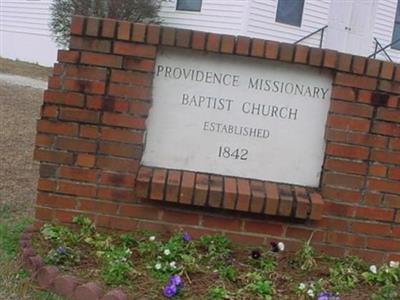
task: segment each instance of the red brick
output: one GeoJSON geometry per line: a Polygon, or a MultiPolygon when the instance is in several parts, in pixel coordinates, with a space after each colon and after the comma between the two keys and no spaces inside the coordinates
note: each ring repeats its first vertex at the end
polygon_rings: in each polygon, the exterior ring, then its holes
{"type": "Polygon", "coordinates": [[[44,206],[48,207],[57,208],[61,207],[65,209],[75,209],[76,205],[76,201],[75,197],[68,197],[60,195],[44,193],[38,193],[37,198],[36,205],[44,206]]]}
{"type": "Polygon", "coordinates": [[[152,82],[152,78],[150,74],[146,74],[141,72],[134,72],[118,70],[112,70],[111,77],[110,81],[115,82],[117,82],[131,84],[146,86],[151,86],[152,82]]]}
{"type": "Polygon", "coordinates": [[[369,179],[368,182],[367,187],[372,190],[376,190],[378,191],[391,193],[400,194],[400,186],[398,182],[399,181],[394,181],[379,179],[369,179]]]}
{"type": "Polygon", "coordinates": [[[256,213],[263,213],[265,203],[265,199],[266,197],[265,192],[264,183],[260,181],[251,180],[250,184],[251,188],[251,196],[250,207],[250,211],[256,213]]]}
{"type": "Polygon", "coordinates": [[[146,42],[149,44],[153,44],[155,45],[159,44],[160,36],[160,26],[152,24],[148,24],[150,25],[147,25],[147,33],[146,42]]]}
{"type": "Polygon", "coordinates": [[[45,179],[43,178],[39,178],[37,186],[37,189],[40,191],[44,191],[53,192],[55,191],[57,187],[57,183],[55,180],[45,179]]]}
{"type": "Polygon", "coordinates": [[[153,170],[152,168],[144,167],[143,166],[139,169],[135,184],[135,191],[137,196],[141,198],[145,198],[149,197],[151,181],[153,170]]]}
{"type": "Polygon", "coordinates": [[[74,123],[59,122],[55,122],[44,120],[39,120],[37,124],[37,130],[38,132],[54,134],[69,136],[76,136],[78,133],[78,124],[74,123]]]}
{"type": "Polygon", "coordinates": [[[93,197],[96,195],[96,188],[94,185],[80,184],[64,181],[60,181],[59,183],[59,187],[58,191],[63,194],[67,194],[76,196],[93,197]]]}
{"type": "Polygon", "coordinates": [[[209,179],[207,175],[203,174],[197,174],[196,176],[196,180],[194,194],[195,192],[194,199],[194,204],[200,206],[204,206],[207,200],[208,192],[209,188],[208,183],[209,179]]]}
{"type": "Polygon", "coordinates": [[[332,93],[332,98],[335,99],[350,101],[354,101],[355,99],[355,91],[353,88],[347,87],[337,86],[333,86],[332,93]]]}
{"type": "Polygon", "coordinates": [[[133,187],[135,182],[135,179],[133,175],[129,174],[125,174],[106,172],[102,172],[100,176],[99,183],[103,185],[119,186],[124,187],[133,187]]]}
{"type": "Polygon", "coordinates": [[[41,115],[44,118],[56,118],[58,115],[58,108],[57,106],[45,105],[47,106],[42,106],[41,115]]]}
{"type": "Polygon", "coordinates": [[[366,59],[365,57],[357,56],[353,56],[352,71],[357,74],[364,74],[366,63],[366,59]]]}
{"type": "Polygon", "coordinates": [[[383,165],[375,164],[373,164],[369,166],[369,170],[368,174],[377,177],[385,177],[387,172],[387,167],[383,165]]]}
{"type": "Polygon", "coordinates": [[[222,37],[221,46],[221,50],[220,48],[221,53],[225,53],[230,54],[234,53],[235,43],[235,37],[233,36],[227,35],[223,35],[222,37]]]}
{"type": "Polygon", "coordinates": [[[348,133],[347,138],[347,143],[360,145],[369,147],[380,148],[386,148],[387,142],[387,138],[382,136],[371,134],[361,133],[357,133],[353,132],[355,133],[348,133]]]}
{"type": "Polygon", "coordinates": [[[70,121],[75,121],[85,123],[98,123],[99,119],[99,113],[94,111],[80,109],[70,108],[61,108],[59,117],[61,120],[70,121]]]}
{"type": "Polygon", "coordinates": [[[265,52],[264,54],[267,59],[277,59],[278,57],[279,47],[279,43],[278,43],[274,41],[266,41],[265,48],[265,52]]]}
{"type": "Polygon", "coordinates": [[[122,57],[120,56],[108,54],[104,54],[88,52],[82,52],[80,62],[83,64],[93,65],[107,67],[117,68],[121,68],[122,64],[122,57]]]}
{"type": "Polygon", "coordinates": [[[176,34],[176,46],[178,47],[189,48],[191,39],[192,31],[190,30],[181,29],[177,29],[176,34]]]}
{"type": "Polygon", "coordinates": [[[84,23],[85,19],[83,16],[79,16],[75,15],[76,16],[73,16],[71,21],[70,30],[71,35],[82,35],[83,33],[84,27],[84,23]]]}
{"type": "Polygon", "coordinates": [[[334,186],[338,186],[353,189],[359,189],[363,187],[364,183],[364,178],[363,176],[351,175],[336,173],[331,173],[325,172],[323,179],[323,184],[334,186]]]}
{"type": "Polygon", "coordinates": [[[369,151],[368,148],[356,146],[345,145],[330,143],[327,146],[326,150],[326,154],[331,155],[336,157],[349,158],[362,160],[363,159],[367,159],[369,155],[369,151]]]}
{"type": "Polygon", "coordinates": [[[356,210],[356,216],[357,218],[374,220],[381,221],[392,221],[393,219],[394,213],[393,209],[387,209],[372,207],[357,207],[356,210]]]}
{"type": "Polygon", "coordinates": [[[367,247],[373,249],[388,251],[398,251],[400,248],[400,240],[388,239],[377,239],[369,238],[367,241],[367,247]]]}
{"type": "Polygon", "coordinates": [[[240,231],[242,226],[242,221],[238,218],[229,218],[218,216],[214,216],[204,215],[202,221],[202,226],[205,227],[209,228],[213,228],[221,230],[240,231]]]}
{"type": "Polygon", "coordinates": [[[400,113],[398,109],[392,109],[384,108],[380,107],[382,108],[378,108],[378,110],[376,118],[382,120],[396,122],[400,123],[400,113]]]}
{"type": "Polygon", "coordinates": [[[99,94],[103,94],[105,91],[105,83],[103,82],[98,81],[76,80],[68,79],[64,79],[64,89],[67,90],[85,93],[99,94]]]}
{"type": "Polygon", "coordinates": [[[244,231],[253,233],[257,233],[275,236],[283,236],[283,226],[280,224],[273,223],[269,223],[265,221],[261,222],[246,220],[244,224],[244,231]]]}
{"type": "Polygon", "coordinates": [[[35,219],[40,220],[44,220],[48,221],[52,220],[53,212],[55,210],[42,207],[36,207],[35,210],[35,219]]]}
{"type": "Polygon", "coordinates": [[[279,194],[279,202],[278,215],[283,216],[291,216],[294,204],[294,199],[292,191],[290,186],[281,184],[279,186],[278,184],[279,194]]]}
{"type": "Polygon", "coordinates": [[[249,180],[243,179],[238,179],[237,182],[238,192],[238,196],[236,206],[236,210],[244,211],[248,211],[250,202],[251,194],[249,180]]]}
{"type": "Polygon", "coordinates": [[[397,168],[393,167],[389,169],[389,176],[387,176],[391,179],[395,179],[400,180],[400,169],[398,166],[397,168]]]}
{"type": "Polygon", "coordinates": [[[96,126],[84,125],[80,125],[80,131],[79,136],[82,137],[86,138],[95,139],[98,137],[98,129],[96,126]]]}
{"type": "Polygon", "coordinates": [[[391,230],[391,226],[389,224],[373,223],[355,222],[351,222],[352,232],[370,235],[385,236],[390,235],[391,230]]]}
{"type": "Polygon", "coordinates": [[[400,150],[400,139],[391,138],[390,140],[389,147],[391,149],[396,150],[400,150]]]}
{"type": "Polygon", "coordinates": [[[146,31],[146,25],[142,23],[134,23],[131,37],[131,40],[137,42],[143,42],[145,41],[146,31]]]}
{"type": "Polygon", "coordinates": [[[363,204],[367,206],[380,206],[382,198],[382,195],[379,193],[366,192],[363,196],[364,199],[363,204]]]}
{"type": "Polygon", "coordinates": [[[265,42],[264,40],[255,38],[256,39],[252,39],[251,52],[251,56],[258,57],[264,57],[265,47],[265,42]]]}
{"type": "Polygon", "coordinates": [[[327,235],[327,243],[330,243],[344,245],[349,246],[364,247],[365,245],[365,238],[363,237],[345,233],[335,232],[328,232],[327,235]]]}
{"type": "Polygon", "coordinates": [[[292,61],[294,56],[295,46],[294,44],[290,44],[282,43],[280,46],[280,48],[279,59],[283,61],[290,62],[292,61]]]}
{"type": "Polygon", "coordinates": [[[60,62],[67,63],[78,63],[80,58],[80,53],[79,51],[63,50],[58,50],[57,56],[57,60],[60,62]]]}
{"type": "Polygon", "coordinates": [[[308,60],[308,58],[309,48],[305,46],[301,45],[296,45],[295,47],[295,51],[294,62],[299,63],[307,64],[308,60]]]}
{"type": "Polygon", "coordinates": [[[44,150],[40,149],[35,149],[34,154],[34,159],[40,161],[44,161],[57,163],[64,164],[71,164],[73,161],[73,155],[72,153],[57,151],[44,150]]]}
{"type": "Polygon", "coordinates": [[[176,32],[175,28],[169,27],[162,27],[161,44],[163,45],[170,46],[174,46],[175,44],[175,36],[176,32]]]}
{"type": "Polygon", "coordinates": [[[371,117],[373,112],[373,108],[371,106],[362,104],[339,101],[331,100],[331,105],[330,112],[346,115],[360,117],[367,117],[367,118],[371,117]]]}
{"type": "Polygon", "coordinates": [[[397,137],[400,137],[400,124],[390,123],[375,121],[372,128],[372,131],[379,134],[397,137]]]}
{"type": "Polygon", "coordinates": [[[310,206],[310,201],[307,193],[304,187],[295,187],[295,192],[296,202],[296,208],[295,217],[298,218],[302,219],[306,219],[311,211],[310,206]]]}
{"type": "Polygon", "coordinates": [[[94,155],[79,153],[77,156],[76,164],[79,166],[86,167],[93,167],[95,164],[96,157],[94,155]]]}
{"type": "Polygon", "coordinates": [[[98,80],[102,81],[106,80],[107,74],[107,69],[105,68],[90,67],[82,66],[70,65],[66,65],[65,68],[65,76],[70,78],[74,78],[88,80],[98,80]]]}
{"type": "Polygon", "coordinates": [[[96,163],[96,167],[107,170],[115,171],[128,172],[135,172],[138,170],[138,166],[139,162],[137,160],[129,159],[121,159],[117,158],[105,157],[98,156],[97,159],[96,163]]]}
{"type": "Polygon", "coordinates": [[[93,38],[72,36],[70,40],[70,49],[73,50],[81,50],[97,52],[106,53],[110,53],[111,51],[111,41],[107,40],[102,40],[93,38]]]}
{"type": "Polygon", "coordinates": [[[187,172],[185,170],[182,174],[181,189],[180,187],[179,203],[187,204],[191,204],[193,200],[193,196],[195,183],[195,173],[191,172],[187,172]]]}
{"type": "Polygon", "coordinates": [[[329,68],[336,68],[336,64],[338,59],[338,52],[333,50],[327,49],[325,49],[324,52],[323,66],[329,68]]]}
{"type": "Polygon", "coordinates": [[[152,72],[154,68],[154,60],[143,59],[134,57],[126,57],[124,61],[124,68],[129,70],[133,70],[147,72],[152,72]]]}
{"type": "Polygon", "coordinates": [[[238,191],[237,193],[237,183],[235,178],[228,177],[224,177],[224,188],[223,203],[223,207],[226,209],[234,209],[236,205],[238,191]]]}
{"type": "Polygon", "coordinates": [[[74,299],[79,300],[100,299],[100,298],[103,294],[101,287],[97,284],[93,282],[90,282],[85,284],[79,285],[76,289],[74,293],[74,299]]]}
{"type": "Polygon", "coordinates": [[[209,33],[207,37],[207,41],[206,48],[207,51],[215,52],[219,52],[221,41],[221,35],[214,33],[209,33]]]}
{"type": "Polygon", "coordinates": [[[62,137],[58,137],[55,147],[62,150],[67,150],[77,152],[87,152],[92,153],[96,152],[96,143],[87,140],[81,139],[70,138],[62,137]]]}
{"type": "Polygon", "coordinates": [[[334,82],[336,84],[347,86],[360,88],[370,90],[375,90],[377,86],[377,81],[375,78],[371,78],[363,76],[353,75],[342,73],[337,73],[334,82]]]}
{"type": "Polygon", "coordinates": [[[143,137],[142,133],[135,132],[128,129],[122,129],[103,127],[100,132],[100,136],[102,140],[116,141],[120,142],[136,144],[141,144],[142,142],[143,137]]]}
{"type": "Polygon", "coordinates": [[[222,203],[223,193],[223,185],[224,185],[222,176],[218,176],[212,175],[210,176],[209,185],[209,197],[208,204],[211,208],[212,207],[220,208],[222,203]]]}
{"type": "Polygon", "coordinates": [[[265,185],[266,197],[265,214],[272,215],[276,215],[278,210],[279,200],[279,193],[277,185],[273,183],[266,183],[265,185]]]}
{"type": "Polygon", "coordinates": [[[114,96],[125,97],[137,99],[142,100],[150,100],[151,98],[151,91],[149,88],[140,86],[132,86],[115,84],[111,83],[109,87],[109,95],[114,96]]]}
{"type": "Polygon", "coordinates": [[[367,63],[367,67],[366,74],[373,77],[377,77],[379,73],[380,69],[381,61],[373,59],[368,59],[367,63]]]}
{"type": "Polygon", "coordinates": [[[134,115],[139,116],[147,117],[149,113],[151,105],[149,103],[138,101],[132,101],[131,103],[130,101],[129,112],[134,115]]]}
{"type": "Polygon", "coordinates": [[[48,78],[48,89],[61,89],[62,84],[60,76],[52,76],[48,78]]]}
{"type": "Polygon", "coordinates": [[[185,211],[176,211],[164,209],[163,211],[162,220],[171,223],[177,224],[194,225],[198,225],[199,221],[199,215],[194,213],[192,213],[185,211]]]}
{"type": "Polygon", "coordinates": [[[99,146],[98,153],[105,154],[122,157],[140,159],[142,153],[141,148],[138,147],[130,144],[112,143],[100,143],[99,146]]]}
{"type": "Polygon", "coordinates": [[[118,23],[117,38],[121,40],[128,40],[130,39],[131,23],[127,21],[119,21],[118,23]]]}
{"type": "Polygon", "coordinates": [[[327,123],[329,127],[337,129],[347,130],[351,131],[355,131],[368,132],[369,130],[370,124],[370,120],[339,115],[332,114],[330,115],[329,115],[327,123]]]}
{"type": "Polygon", "coordinates": [[[128,42],[116,42],[115,41],[113,50],[115,54],[116,54],[139,57],[146,58],[155,58],[156,56],[156,47],[151,45],[146,45],[128,42]]]}
{"type": "Polygon", "coordinates": [[[339,172],[350,173],[358,174],[362,175],[367,173],[367,164],[364,162],[355,162],[351,161],[328,158],[325,163],[325,169],[331,170],[339,172]]]}
{"type": "Polygon", "coordinates": [[[166,184],[167,176],[167,171],[164,169],[154,169],[153,173],[150,192],[150,198],[154,200],[163,200],[165,196],[164,193],[166,184]]]}
{"type": "Polygon", "coordinates": [[[386,79],[391,80],[393,78],[394,70],[394,64],[390,62],[382,62],[382,66],[380,74],[380,77],[386,79]]]}
{"type": "Polygon", "coordinates": [[[194,31],[192,37],[192,48],[198,50],[203,50],[205,49],[206,37],[206,33],[204,32],[194,31]]]}
{"type": "Polygon", "coordinates": [[[251,39],[248,37],[242,36],[238,36],[237,40],[236,45],[235,53],[239,55],[245,55],[245,56],[249,55],[250,51],[250,45],[251,39]]]}
{"type": "MultiPolygon", "coordinates": [[[[133,190],[131,189],[126,189],[111,187],[99,187],[98,189],[97,196],[98,198],[108,200],[112,200],[122,202],[122,201],[127,202],[131,202],[135,198],[135,194],[133,190]]],[[[107,204],[102,207],[108,207],[112,208],[115,212],[117,208],[117,206],[114,202],[114,205],[107,204]]],[[[111,211],[108,213],[112,214],[113,212],[111,211]]]]}
{"type": "Polygon", "coordinates": [[[182,174],[180,171],[170,170],[168,173],[167,184],[165,200],[171,202],[178,202],[181,179],[182,174]]]}
{"type": "Polygon", "coordinates": [[[79,93],[67,92],[53,91],[45,90],[43,98],[45,103],[51,103],[64,105],[68,106],[72,106],[83,107],[84,105],[84,95],[79,93]]]}
{"type": "Polygon", "coordinates": [[[385,163],[398,164],[400,161],[400,152],[392,152],[376,150],[372,150],[371,159],[371,160],[385,163]]]}
{"type": "Polygon", "coordinates": [[[120,215],[125,216],[143,219],[157,220],[159,215],[159,210],[154,208],[154,207],[141,206],[133,205],[129,205],[125,204],[127,205],[121,205],[120,210],[120,215]]]}
{"type": "Polygon", "coordinates": [[[339,55],[338,68],[339,70],[347,72],[350,71],[350,67],[352,58],[352,56],[348,54],[340,53],[339,55]]]}
{"type": "Polygon", "coordinates": [[[35,138],[35,144],[38,146],[43,146],[50,147],[52,146],[55,139],[54,136],[45,135],[41,134],[37,134],[35,138]]]}
{"type": "Polygon", "coordinates": [[[102,25],[101,36],[104,37],[108,38],[112,38],[115,36],[116,32],[116,27],[117,21],[113,19],[103,19],[102,25]]]}
{"type": "Polygon", "coordinates": [[[334,188],[326,186],[322,186],[322,196],[325,198],[338,201],[344,202],[357,203],[361,201],[361,194],[357,191],[353,191],[342,189],[336,187],[334,188]]]}
{"type": "Polygon", "coordinates": [[[311,48],[310,51],[309,60],[309,64],[313,66],[321,66],[322,64],[323,54],[323,50],[318,48],[311,48]]]}
{"type": "Polygon", "coordinates": [[[132,117],[128,115],[119,114],[107,112],[103,114],[102,122],[107,125],[123,127],[129,128],[140,129],[144,129],[145,123],[144,125],[145,120],[141,118],[133,117],[132,117]]]}
{"type": "Polygon", "coordinates": [[[100,23],[101,19],[92,17],[87,17],[86,31],[86,35],[95,37],[99,36],[100,23]]]}

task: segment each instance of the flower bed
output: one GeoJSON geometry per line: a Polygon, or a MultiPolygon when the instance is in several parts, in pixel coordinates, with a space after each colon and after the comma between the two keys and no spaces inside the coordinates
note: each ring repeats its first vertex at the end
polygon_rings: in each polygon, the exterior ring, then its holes
{"type": "Polygon", "coordinates": [[[40,232],[26,231],[21,237],[22,254],[26,268],[30,270],[41,288],[50,290],[68,299],[81,300],[100,299],[104,300],[177,298],[184,299],[309,299],[327,300],[348,299],[364,299],[385,300],[400,299],[400,270],[399,263],[393,261],[381,266],[370,266],[357,257],[334,258],[327,256],[317,256],[307,241],[297,253],[286,253],[284,243],[277,241],[267,247],[249,248],[233,244],[223,235],[204,236],[193,240],[188,233],[181,232],[160,236],[147,232],[141,232],[117,234],[97,230],[89,219],[79,216],[74,219],[75,226],[71,228],[59,225],[47,224],[42,227],[40,232]]]}

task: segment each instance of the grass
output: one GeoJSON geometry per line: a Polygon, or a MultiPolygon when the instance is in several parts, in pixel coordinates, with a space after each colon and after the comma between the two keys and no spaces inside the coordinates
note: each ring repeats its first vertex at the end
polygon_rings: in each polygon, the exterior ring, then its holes
{"type": "Polygon", "coordinates": [[[2,73],[7,73],[15,75],[30,77],[34,79],[47,80],[49,75],[51,74],[51,68],[42,66],[37,64],[30,63],[17,60],[6,59],[0,57],[0,69],[2,73]]]}

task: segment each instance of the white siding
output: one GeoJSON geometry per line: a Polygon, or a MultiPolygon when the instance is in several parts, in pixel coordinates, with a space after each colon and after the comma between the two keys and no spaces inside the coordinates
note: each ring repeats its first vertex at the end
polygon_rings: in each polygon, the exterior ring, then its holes
{"type": "Polygon", "coordinates": [[[163,3],[161,8],[160,15],[163,25],[202,31],[237,35],[243,33],[242,29],[245,23],[245,13],[250,0],[203,0],[202,5],[201,12],[195,12],[176,10],[177,0],[170,0],[163,3]]]}
{"type": "MultiPolygon", "coordinates": [[[[396,11],[397,5],[397,0],[377,0],[378,2],[377,8],[374,28],[373,32],[373,36],[378,39],[382,46],[384,47],[392,42],[392,37],[396,11]]],[[[388,48],[386,51],[393,60],[399,62],[400,60],[400,50],[388,48]]],[[[377,57],[379,59],[388,60],[384,54],[380,53],[377,57]]],[[[371,55],[374,51],[375,43],[373,41],[371,44],[371,55]]]]}
{"type": "Polygon", "coordinates": [[[51,39],[48,24],[50,17],[50,12],[49,7],[52,0],[0,0],[0,56],[13,59],[18,59],[37,63],[50,66],[56,61],[56,45],[51,39]]]}
{"type": "MultiPolygon", "coordinates": [[[[304,8],[301,27],[293,26],[275,22],[277,6],[278,0],[252,0],[249,12],[249,18],[247,32],[247,36],[256,37],[284,42],[292,43],[328,24],[328,20],[330,0],[305,0],[304,8]]],[[[303,41],[303,44],[319,47],[320,34],[317,34],[303,41]]]]}

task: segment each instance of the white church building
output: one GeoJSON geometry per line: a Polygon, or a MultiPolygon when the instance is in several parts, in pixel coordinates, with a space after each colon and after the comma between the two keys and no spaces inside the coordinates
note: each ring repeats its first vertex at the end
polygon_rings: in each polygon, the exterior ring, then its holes
{"type": "MultiPolygon", "coordinates": [[[[370,56],[389,61],[400,62],[400,0],[163,0],[160,16],[163,25],[212,32],[246,36],[291,43],[298,43],[318,47],[333,49],[344,52],[365,56],[370,56]]],[[[0,57],[16,59],[47,65],[51,65],[56,59],[56,53],[57,45],[52,41],[49,29],[50,11],[51,0],[0,0],[0,57]]]]}

